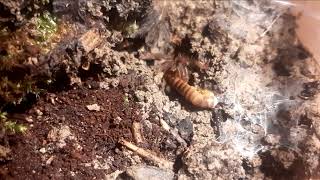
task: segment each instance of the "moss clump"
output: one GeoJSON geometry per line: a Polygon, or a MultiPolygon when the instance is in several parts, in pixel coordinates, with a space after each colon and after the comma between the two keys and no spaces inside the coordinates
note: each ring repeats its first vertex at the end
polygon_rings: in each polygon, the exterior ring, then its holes
{"type": "Polygon", "coordinates": [[[40,16],[32,18],[29,23],[26,24],[20,28],[13,31],[4,28],[0,33],[0,108],[2,108],[8,104],[19,104],[27,94],[38,94],[42,90],[37,87],[38,84],[48,84],[44,82],[49,78],[41,78],[34,76],[34,65],[37,65],[38,57],[47,53],[54,47],[55,41],[58,41],[60,37],[60,33],[58,30],[57,19],[48,12],[43,12],[40,16]]]}
{"type": "Polygon", "coordinates": [[[44,12],[41,16],[36,19],[36,30],[38,35],[38,39],[37,40],[41,43],[48,41],[57,31],[58,29],[57,21],[55,17],[51,14],[48,12],[44,12]]]}
{"type": "Polygon", "coordinates": [[[137,23],[136,22],[136,21],[130,23],[129,22],[125,24],[123,28],[121,29],[123,29],[123,33],[125,37],[130,37],[138,31],[139,27],[137,23]]]}
{"type": "Polygon", "coordinates": [[[2,112],[0,113],[1,129],[2,127],[4,131],[8,133],[25,133],[27,129],[27,127],[21,124],[19,124],[15,122],[8,120],[7,115],[7,113],[6,112],[2,112]]]}
{"type": "Polygon", "coordinates": [[[39,0],[39,3],[42,5],[46,5],[50,4],[50,0],[39,0]]]}

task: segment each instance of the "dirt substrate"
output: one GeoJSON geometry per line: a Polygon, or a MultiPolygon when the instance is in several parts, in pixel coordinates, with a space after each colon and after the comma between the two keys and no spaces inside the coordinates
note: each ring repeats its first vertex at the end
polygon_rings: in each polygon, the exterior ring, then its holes
{"type": "Polygon", "coordinates": [[[190,180],[197,179],[318,179],[320,175],[320,111],[318,105],[320,101],[320,69],[318,61],[303,46],[295,34],[296,18],[275,2],[266,0],[240,1],[163,1],[123,1],[99,3],[95,0],[82,1],[52,0],[50,4],[9,3],[0,1],[1,8],[6,10],[8,30],[20,29],[17,33],[26,32],[26,37],[38,37],[35,29],[30,32],[26,30],[39,20],[36,16],[30,19],[31,14],[25,11],[37,12],[45,9],[58,18],[57,27],[52,39],[45,42],[53,45],[37,51],[30,51],[29,45],[21,46],[13,40],[6,41],[1,54],[7,60],[11,58],[22,64],[0,72],[8,77],[2,80],[11,84],[2,86],[1,100],[13,100],[18,106],[4,106],[10,113],[7,118],[27,126],[28,130],[21,134],[1,134],[1,178],[16,179],[143,179],[149,178],[190,180]],[[175,68],[174,56],[182,53],[186,58],[183,66],[188,70],[186,74],[190,85],[211,90],[220,102],[215,109],[203,109],[193,106],[165,83],[163,75],[168,65],[175,68]],[[119,144],[122,138],[144,149],[150,150],[158,159],[143,158],[119,144]],[[35,101],[22,112],[17,112],[20,103],[24,103],[26,93],[22,87],[28,87],[35,101]],[[138,140],[133,129],[133,123],[141,124],[142,141],[138,140]],[[16,80],[13,75],[15,68],[20,70],[22,79],[16,80]],[[165,160],[171,166],[161,167],[159,159],[165,160]],[[15,56],[7,56],[14,52],[22,53],[15,56]],[[6,93],[11,88],[16,91],[6,93]]]}
{"type": "MultiPolygon", "coordinates": [[[[22,137],[18,135],[7,137],[12,150],[9,162],[2,165],[1,177],[5,179],[61,179],[103,179],[107,173],[110,173],[116,170],[121,170],[132,165],[143,162],[147,164],[152,164],[125,150],[118,142],[121,137],[134,143],[134,139],[132,133],[132,122],[141,122],[141,116],[137,105],[117,89],[109,90],[103,90],[82,88],[81,88],[55,94],[48,94],[43,98],[30,110],[24,116],[28,120],[30,128],[26,134],[22,137]],[[88,110],[93,103],[97,105],[95,109],[88,110]]],[[[139,145],[159,153],[159,155],[168,158],[175,148],[171,149],[166,149],[167,143],[167,134],[161,129],[157,125],[153,124],[151,129],[147,128],[143,131],[144,142],[139,145]]],[[[27,121],[19,121],[23,124],[27,121]]]]}

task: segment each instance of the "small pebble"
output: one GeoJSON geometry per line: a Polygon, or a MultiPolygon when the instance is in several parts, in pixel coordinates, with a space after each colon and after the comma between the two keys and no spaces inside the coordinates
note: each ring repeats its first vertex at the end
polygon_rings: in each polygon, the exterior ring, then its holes
{"type": "Polygon", "coordinates": [[[45,152],[46,154],[46,149],[45,148],[41,148],[39,151],[39,152],[44,154],[45,152]]]}
{"type": "Polygon", "coordinates": [[[32,123],[33,121],[32,116],[27,116],[25,119],[27,122],[32,123]]]}
{"type": "Polygon", "coordinates": [[[54,156],[52,156],[46,161],[46,165],[50,165],[54,159],[54,156]]]}
{"type": "Polygon", "coordinates": [[[97,104],[91,104],[93,105],[88,105],[86,106],[89,111],[100,111],[100,106],[97,104]]]}
{"type": "Polygon", "coordinates": [[[44,114],[38,109],[36,109],[35,112],[37,116],[42,116],[44,114]]]}

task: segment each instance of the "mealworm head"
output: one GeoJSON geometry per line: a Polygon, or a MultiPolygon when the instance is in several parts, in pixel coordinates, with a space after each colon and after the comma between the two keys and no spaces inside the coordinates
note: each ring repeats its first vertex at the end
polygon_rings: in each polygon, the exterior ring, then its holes
{"type": "Polygon", "coordinates": [[[204,105],[208,108],[214,108],[219,102],[217,98],[214,94],[214,93],[208,90],[201,90],[203,89],[199,90],[202,95],[203,93],[205,100],[203,101],[207,102],[205,104],[207,105],[204,105]]]}
{"type": "Polygon", "coordinates": [[[208,101],[209,107],[214,108],[219,102],[216,96],[215,97],[213,93],[212,92],[212,96],[209,97],[208,101]]]}

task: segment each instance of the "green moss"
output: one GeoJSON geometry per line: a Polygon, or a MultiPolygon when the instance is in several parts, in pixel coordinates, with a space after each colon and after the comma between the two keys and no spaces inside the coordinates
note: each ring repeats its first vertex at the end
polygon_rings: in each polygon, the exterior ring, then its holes
{"type": "Polygon", "coordinates": [[[10,54],[2,56],[0,54],[0,71],[5,71],[10,70],[14,62],[13,59],[14,59],[13,55],[10,54]]]}
{"type": "Polygon", "coordinates": [[[126,94],[123,98],[123,101],[125,105],[129,105],[129,98],[126,94]]]}
{"type": "Polygon", "coordinates": [[[7,120],[7,113],[5,112],[0,112],[0,120],[7,120]]]}
{"type": "Polygon", "coordinates": [[[11,121],[8,121],[4,122],[4,125],[5,129],[13,133],[25,133],[27,129],[27,127],[21,124],[17,124],[16,122],[11,121]]]}
{"type": "Polygon", "coordinates": [[[52,37],[52,35],[53,35],[57,32],[58,28],[56,21],[56,17],[55,17],[51,14],[48,12],[46,12],[41,15],[43,16],[38,17],[36,20],[36,30],[38,33],[39,37],[38,41],[41,43],[46,41],[52,37]]]}
{"type": "MultiPolygon", "coordinates": [[[[37,87],[36,83],[41,81],[40,79],[36,82],[37,81],[33,80],[27,78],[22,81],[14,82],[10,80],[9,81],[7,77],[4,77],[0,79],[0,100],[1,98],[0,104],[0,108],[4,105],[9,103],[16,105],[21,103],[24,99],[27,94],[32,94],[36,96],[36,98],[39,98],[41,94],[45,92],[45,90],[41,88],[37,87]]],[[[44,83],[46,83],[45,79],[44,81],[43,79],[44,83]]]]}
{"type": "Polygon", "coordinates": [[[11,121],[7,119],[7,113],[5,112],[0,112],[0,118],[1,122],[3,125],[3,127],[6,132],[17,133],[25,133],[27,129],[27,127],[21,124],[19,124],[15,122],[11,121]]]}
{"type": "Polygon", "coordinates": [[[50,2],[50,0],[40,0],[41,5],[48,5],[50,2]]]}
{"type": "Polygon", "coordinates": [[[130,23],[124,25],[124,32],[123,32],[126,37],[131,37],[131,35],[132,35],[138,31],[139,27],[136,22],[135,20],[134,22],[130,23]]]}
{"type": "MultiPolygon", "coordinates": [[[[37,57],[50,51],[55,44],[55,40],[59,37],[59,30],[56,17],[51,14],[47,11],[43,12],[44,8],[41,7],[37,12],[38,16],[31,16],[29,22],[14,30],[7,28],[0,29],[0,41],[2,42],[0,46],[1,51],[0,54],[0,109],[10,104],[16,105],[23,101],[27,95],[31,94],[37,97],[44,91],[40,88],[46,88],[51,85],[50,80],[46,77],[39,77],[31,75],[29,66],[26,62],[29,57],[37,57]]],[[[50,0],[36,0],[29,2],[38,5],[46,5],[50,6],[50,0]]]]}
{"type": "Polygon", "coordinates": [[[7,36],[9,34],[8,27],[5,26],[1,28],[0,31],[0,37],[3,36],[7,36]]]}

